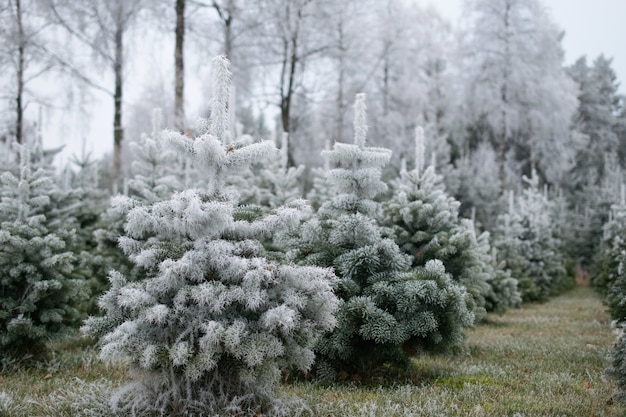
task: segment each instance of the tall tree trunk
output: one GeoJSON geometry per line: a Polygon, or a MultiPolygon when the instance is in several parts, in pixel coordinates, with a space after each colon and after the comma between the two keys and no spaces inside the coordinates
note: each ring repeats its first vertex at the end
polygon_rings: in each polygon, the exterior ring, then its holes
{"type": "Polygon", "coordinates": [[[115,79],[114,102],[114,119],[113,123],[114,133],[113,177],[114,190],[115,190],[121,177],[122,157],[122,147],[124,136],[122,124],[122,109],[123,87],[123,28],[120,21],[115,33],[115,56],[114,69],[115,79]]]}
{"type": "MultiPolygon", "coordinates": [[[[291,35],[291,40],[284,40],[284,52],[281,76],[281,119],[283,127],[283,131],[288,134],[292,138],[291,132],[292,128],[290,121],[292,99],[295,91],[295,77],[298,61],[298,41],[300,20],[302,17],[302,10],[298,10],[295,29],[291,35]]],[[[295,166],[295,161],[292,150],[294,147],[290,146],[288,150],[288,162],[289,166],[295,166]]],[[[286,14],[289,16],[289,12],[286,14]]]]}
{"type": "Polygon", "coordinates": [[[213,0],[212,6],[218,14],[219,17],[224,26],[223,28],[224,40],[223,38],[224,44],[223,53],[232,63],[233,61],[232,57],[233,41],[232,28],[234,11],[234,7],[233,0],[228,0],[225,6],[219,4],[217,1],[213,0]]]}
{"type": "Polygon", "coordinates": [[[232,0],[228,0],[227,14],[223,16],[224,22],[224,54],[232,63],[233,61],[232,53],[233,49],[233,36],[232,32],[233,14],[233,4],[232,0]]]}
{"type": "MultiPolygon", "coordinates": [[[[283,68],[288,67],[288,77],[286,85],[282,88],[281,107],[281,119],[284,132],[291,136],[291,131],[292,127],[290,121],[291,107],[295,86],[295,76],[297,61],[297,37],[293,36],[291,44],[291,54],[285,56],[286,64],[283,68]]],[[[288,166],[294,166],[295,162],[292,150],[294,146],[288,148],[288,166]]]]}
{"type": "Polygon", "coordinates": [[[186,0],[176,0],[176,17],[175,40],[175,128],[179,131],[184,132],[185,128],[184,95],[184,46],[185,24],[185,10],[186,0]]]}
{"type": "Polygon", "coordinates": [[[21,0],[16,0],[15,5],[18,30],[18,50],[17,75],[16,114],[16,125],[15,130],[16,141],[19,145],[23,143],[23,103],[25,59],[25,37],[23,29],[21,0]]]}

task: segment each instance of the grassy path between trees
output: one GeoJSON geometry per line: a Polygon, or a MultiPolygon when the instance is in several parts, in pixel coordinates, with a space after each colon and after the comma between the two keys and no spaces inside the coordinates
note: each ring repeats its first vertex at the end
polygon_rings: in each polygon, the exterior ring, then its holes
{"type": "MultiPolygon", "coordinates": [[[[468,352],[458,357],[425,357],[415,360],[414,382],[376,388],[347,384],[328,387],[306,382],[283,386],[284,394],[300,396],[310,406],[313,416],[499,416],[529,417],[534,416],[625,416],[626,408],[612,401],[613,382],[603,375],[608,364],[607,353],[616,339],[600,299],[589,287],[578,287],[573,290],[544,304],[535,304],[511,311],[502,316],[489,316],[489,321],[468,332],[468,352]]],[[[34,369],[2,373],[0,377],[0,417],[104,415],[79,413],[91,407],[104,409],[110,389],[125,381],[125,373],[121,368],[102,365],[92,348],[61,345],[46,364],[34,369]]]]}
{"type": "Polygon", "coordinates": [[[605,377],[604,372],[608,365],[607,355],[615,340],[607,315],[599,297],[589,287],[578,287],[573,290],[544,304],[534,304],[510,311],[502,316],[488,316],[489,323],[480,325],[468,333],[468,353],[457,358],[429,357],[416,360],[416,380],[413,384],[390,388],[366,389],[354,387],[322,388],[304,384],[294,390],[312,406],[316,416],[512,416],[520,417],[543,416],[626,416],[626,409],[612,401],[613,382],[605,377]]]}

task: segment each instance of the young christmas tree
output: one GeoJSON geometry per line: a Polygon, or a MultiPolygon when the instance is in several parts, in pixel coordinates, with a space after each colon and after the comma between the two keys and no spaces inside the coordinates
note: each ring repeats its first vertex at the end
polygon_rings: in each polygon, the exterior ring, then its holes
{"type": "MultiPolygon", "coordinates": [[[[384,216],[388,225],[393,228],[396,240],[403,252],[411,256],[413,266],[424,266],[429,260],[438,259],[442,261],[447,272],[451,274],[454,280],[462,284],[472,296],[474,313],[480,318],[486,310],[486,296],[490,295],[490,303],[489,307],[501,311],[516,303],[518,297],[514,282],[505,276],[497,276],[489,255],[490,249],[479,246],[472,221],[459,219],[458,211],[460,203],[446,193],[442,177],[437,175],[432,164],[424,170],[424,156],[425,142],[422,128],[418,127],[416,131],[416,149],[415,168],[411,171],[403,171],[398,179],[392,182],[394,193],[392,197],[384,206],[384,216]],[[506,290],[500,294],[496,293],[498,289],[506,290]]],[[[483,240],[482,245],[489,244],[483,240]]]]}
{"type": "Polygon", "coordinates": [[[142,271],[134,266],[119,248],[118,243],[119,237],[125,234],[124,227],[128,213],[136,206],[147,205],[168,199],[174,192],[183,190],[184,174],[182,159],[167,146],[161,132],[161,109],[154,109],[152,116],[152,131],[150,135],[142,134],[140,140],[129,144],[129,148],[132,152],[133,159],[131,165],[132,176],[125,183],[124,194],[115,196],[111,199],[109,208],[101,215],[96,229],[93,234],[97,244],[95,255],[99,259],[106,276],[111,268],[119,271],[132,280],[136,280],[143,275],[142,271]]]}
{"type": "Polygon", "coordinates": [[[612,364],[607,372],[616,379],[618,389],[616,395],[617,399],[626,403],[626,279],[626,242],[623,238],[626,234],[626,189],[622,184],[620,203],[613,205],[610,218],[603,228],[604,234],[601,257],[604,276],[604,283],[607,289],[606,300],[611,317],[618,322],[619,330],[619,335],[611,353],[612,364]]]}
{"type": "Polygon", "coordinates": [[[6,171],[1,177],[0,225],[0,350],[7,356],[42,353],[45,349],[45,343],[57,334],[75,325],[81,316],[75,306],[85,298],[83,281],[73,276],[76,259],[71,250],[75,237],[73,230],[64,229],[52,201],[58,198],[59,189],[44,169],[33,170],[31,166],[30,151],[23,145],[20,149],[20,177],[6,171]]]}
{"type": "MultiPolygon", "coordinates": [[[[70,165],[66,166],[60,181],[62,190],[59,194],[61,199],[57,201],[53,199],[54,206],[62,208],[65,215],[61,217],[65,228],[74,227],[76,231],[75,245],[71,248],[77,258],[77,264],[74,273],[84,280],[90,295],[98,295],[108,287],[108,282],[106,278],[110,264],[98,249],[98,243],[93,232],[101,226],[101,214],[106,211],[109,200],[109,195],[107,191],[98,187],[98,169],[96,161],[91,159],[90,155],[83,152],[80,157],[73,156],[71,162],[77,170],[72,169],[70,165]]],[[[98,311],[96,296],[90,297],[80,307],[81,311],[88,314],[94,314],[98,311]]]]}
{"type": "Polygon", "coordinates": [[[617,391],[615,395],[616,399],[626,404],[626,332],[623,323],[620,327],[619,334],[615,345],[610,353],[611,365],[607,371],[609,375],[616,379],[617,387],[617,391]]]}
{"type": "Polygon", "coordinates": [[[626,322],[626,210],[626,191],[622,185],[621,200],[619,204],[615,204],[612,208],[610,219],[603,227],[604,234],[601,255],[601,259],[606,291],[606,300],[611,317],[619,322],[626,322]]]}
{"type": "Polygon", "coordinates": [[[544,301],[551,296],[559,294],[573,285],[574,276],[567,276],[561,242],[557,235],[555,228],[554,212],[551,201],[539,190],[538,179],[535,172],[531,179],[525,178],[528,187],[516,199],[511,191],[508,212],[499,216],[495,242],[497,250],[498,259],[505,262],[507,268],[511,270],[511,275],[518,280],[521,294],[524,301],[544,301]]]}
{"type": "Polygon", "coordinates": [[[152,115],[152,131],[151,135],[142,134],[140,141],[129,144],[133,159],[131,166],[133,175],[128,181],[128,194],[136,200],[147,203],[152,203],[165,200],[175,192],[183,190],[183,176],[181,172],[183,167],[177,156],[165,143],[161,136],[161,125],[162,113],[161,109],[154,109],[152,115]]]}
{"type": "MultiPolygon", "coordinates": [[[[323,167],[315,167],[311,169],[312,183],[312,188],[306,196],[307,199],[315,210],[319,209],[323,203],[330,200],[335,196],[335,192],[333,186],[328,180],[328,175],[331,169],[329,160],[325,159],[323,167]]],[[[327,141],[325,145],[324,151],[328,152],[330,149],[330,141],[327,141]]]]}
{"type": "Polygon", "coordinates": [[[580,220],[576,223],[582,231],[579,236],[579,246],[587,253],[586,260],[593,259],[591,271],[591,285],[601,294],[606,295],[613,283],[614,273],[618,264],[617,255],[623,246],[620,241],[622,238],[620,234],[623,230],[622,220],[625,197],[624,183],[626,176],[619,165],[617,158],[607,158],[605,165],[611,168],[599,185],[587,187],[588,192],[587,205],[579,216],[580,220]]]}
{"type": "MultiPolygon", "coordinates": [[[[263,163],[257,163],[250,166],[241,167],[237,172],[233,172],[225,179],[228,192],[237,194],[239,205],[254,205],[260,207],[262,200],[261,181],[262,183],[260,172],[263,163]]],[[[250,145],[255,143],[255,139],[249,135],[241,135],[233,144],[233,148],[237,149],[241,147],[250,145]]],[[[270,156],[273,157],[278,154],[278,150],[270,156]]]]}
{"type": "Polygon", "coordinates": [[[355,144],[335,143],[333,149],[322,154],[340,167],[329,172],[329,180],[336,190],[336,197],[322,205],[316,216],[304,223],[297,233],[291,235],[292,258],[309,265],[332,266],[340,279],[335,291],[342,301],[338,317],[338,327],[319,341],[317,351],[321,358],[316,366],[319,376],[327,378],[342,374],[367,376],[379,370],[386,364],[405,367],[411,354],[423,350],[445,351],[460,346],[463,340],[463,328],[472,324],[474,317],[469,307],[471,299],[463,287],[452,280],[440,261],[432,260],[423,267],[411,268],[411,258],[401,251],[393,239],[385,235],[385,229],[377,222],[382,207],[372,199],[388,188],[380,179],[382,167],[390,160],[390,150],[365,146],[367,130],[365,108],[365,95],[357,95],[355,106],[355,144]]]}
{"type": "Polygon", "coordinates": [[[302,187],[300,179],[305,168],[304,165],[293,167],[288,167],[288,156],[289,138],[288,134],[283,133],[281,143],[280,153],[275,155],[264,163],[258,173],[258,180],[257,185],[259,189],[260,205],[271,208],[276,208],[295,200],[302,198],[302,187]]]}
{"type": "Polygon", "coordinates": [[[122,390],[116,397],[118,407],[128,410],[165,415],[213,415],[228,411],[247,415],[270,412],[288,414],[276,398],[276,387],[283,369],[294,368],[305,371],[311,367],[314,357],[312,347],[321,332],[332,329],[337,321],[333,314],[339,302],[331,291],[335,278],[330,269],[279,264],[265,259],[259,238],[270,236],[283,228],[296,226],[301,218],[305,202],[300,200],[260,217],[249,218],[245,209],[225,189],[225,179],[230,169],[238,169],[268,155],[274,148],[269,142],[261,142],[235,149],[223,140],[228,130],[229,71],[227,58],[217,57],[213,64],[215,80],[213,104],[207,132],[192,140],[172,131],[166,135],[174,148],[193,157],[195,165],[210,174],[203,189],[191,189],[176,193],[166,200],[131,208],[125,227],[127,235],[120,240],[121,247],[134,263],[145,270],[145,279],[131,283],[117,271],[110,274],[111,288],[99,301],[105,316],[89,318],[84,327],[85,333],[98,337],[103,359],[126,359],[137,374],[137,383],[122,390]]]}

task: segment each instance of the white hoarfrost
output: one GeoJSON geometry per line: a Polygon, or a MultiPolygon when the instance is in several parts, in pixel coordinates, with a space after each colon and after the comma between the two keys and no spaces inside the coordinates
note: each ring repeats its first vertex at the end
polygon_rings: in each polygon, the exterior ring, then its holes
{"type": "Polygon", "coordinates": [[[336,278],[331,269],[306,266],[285,265],[267,258],[261,240],[270,238],[279,230],[297,226],[310,209],[304,200],[297,200],[263,215],[247,218],[241,214],[244,209],[226,189],[224,180],[230,168],[250,164],[273,150],[266,142],[235,148],[231,144],[228,109],[220,100],[227,100],[229,88],[219,83],[228,82],[228,61],[220,57],[214,62],[215,72],[221,81],[217,83],[211,119],[207,124],[207,132],[192,140],[171,131],[157,136],[169,147],[193,163],[198,172],[204,172],[203,186],[174,193],[166,200],[131,207],[126,218],[125,235],[120,241],[121,248],[146,274],[139,281],[128,282],[121,273],[111,273],[111,289],[101,297],[99,304],[105,316],[89,318],[84,327],[85,332],[99,338],[101,355],[106,360],[128,360],[141,379],[115,396],[118,408],[165,415],[185,413],[211,415],[227,410],[246,413],[262,412],[279,404],[274,392],[282,370],[292,368],[306,371],[313,365],[314,356],[312,348],[321,334],[337,325],[334,315],[339,303],[332,290],[336,278]]]}

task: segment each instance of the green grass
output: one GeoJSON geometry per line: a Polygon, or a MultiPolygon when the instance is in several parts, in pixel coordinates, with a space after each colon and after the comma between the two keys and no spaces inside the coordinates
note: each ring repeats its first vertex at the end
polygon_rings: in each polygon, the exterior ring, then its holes
{"type": "Polygon", "coordinates": [[[468,332],[468,354],[457,357],[424,357],[414,360],[414,381],[410,384],[399,382],[396,386],[371,389],[354,386],[323,387],[304,383],[290,388],[311,405],[315,416],[343,415],[348,416],[578,416],[625,416],[626,409],[613,401],[612,394],[614,383],[605,377],[604,372],[608,365],[607,355],[615,339],[604,307],[589,287],[578,287],[573,290],[544,304],[534,304],[510,311],[502,316],[488,316],[488,324],[483,324],[468,332]]]}
{"type": "MultiPolygon", "coordinates": [[[[528,305],[500,316],[489,316],[487,322],[468,332],[467,353],[456,357],[426,356],[415,359],[410,379],[392,381],[380,386],[366,386],[350,383],[328,386],[307,382],[300,382],[284,385],[281,392],[286,396],[296,395],[304,400],[312,416],[524,416],[625,416],[626,408],[612,401],[613,382],[603,375],[608,365],[607,356],[615,337],[600,299],[587,286],[577,288],[544,304],[528,305]]],[[[93,349],[74,345],[56,345],[50,360],[34,368],[4,372],[0,378],[0,417],[105,415],[107,396],[127,379],[124,367],[108,366],[101,363],[93,349]],[[80,413],[90,407],[94,409],[93,414],[80,413]]]]}

